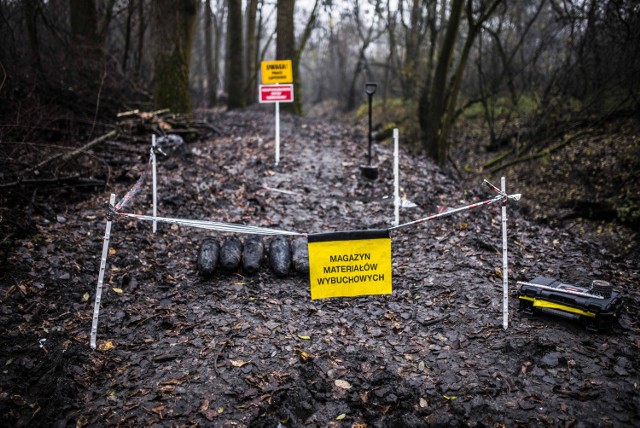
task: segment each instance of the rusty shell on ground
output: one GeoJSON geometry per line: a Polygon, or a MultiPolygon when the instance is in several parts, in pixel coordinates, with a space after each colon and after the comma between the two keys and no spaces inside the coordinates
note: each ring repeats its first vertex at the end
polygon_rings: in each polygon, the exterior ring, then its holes
{"type": "Polygon", "coordinates": [[[217,266],[220,252],[220,247],[218,242],[214,239],[207,239],[202,242],[198,253],[197,264],[197,268],[200,273],[201,274],[206,277],[210,276],[214,273],[217,266]]]}
{"type": "Polygon", "coordinates": [[[242,253],[242,264],[244,272],[252,274],[258,271],[262,263],[263,257],[264,259],[265,249],[264,244],[261,237],[256,235],[250,237],[245,241],[242,253]]]}
{"type": "Polygon", "coordinates": [[[295,271],[302,274],[309,272],[308,249],[308,242],[306,237],[298,237],[293,240],[291,244],[292,257],[292,261],[295,271]]]}
{"type": "Polygon", "coordinates": [[[291,264],[291,251],[288,239],[282,236],[277,236],[271,241],[269,251],[269,258],[270,264],[275,274],[282,277],[288,275],[291,264]]]}
{"type": "Polygon", "coordinates": [[[220,252],[220,264],[225,270],[230,271],[236,271],[239,267],[241,262],[242,254],[242,244],[240,240],[236,237],[229,237],[223,242],[220,252]]]}

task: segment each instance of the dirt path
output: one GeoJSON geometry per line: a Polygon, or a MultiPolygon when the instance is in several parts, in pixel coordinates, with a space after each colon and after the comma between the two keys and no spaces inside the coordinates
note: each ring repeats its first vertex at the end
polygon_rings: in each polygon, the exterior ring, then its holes
{"type": "MultiPolygon", "coordinates": [[[[499,209],[491,207],[393,233],[393,295],[310,301],[308,278],[294,275],[277,279],[266,266],[252,277],[239,272],[219,272],[211,279],[200,278],[195,268],[198,244],[211,233],[164,224],[154,236],[148,224],[125,220],[114,225],[99,327],[99,351],[91,351],[88,337],[104,227],[104,194],[69,207],[54,218],[37,217],[38,236],[22,243],[10,257],[12,269],[3,279],[0,309],[1,332],[0,421],[6,426],[395,426],[547,426],[619,426],[636,424],[640,416],[639,335],[638,315],[640,264],[638,255],[614,254],[570,230],[556,230],[529,220],[515,205],[510,211],[510,328],[502,329],[501,302],[499,209]],[[595,334],[562,320],[529,318],[518,312],[514,282],[542,274],[585,285],[593,278],[609,280],[626,296],[626,311],[611,332],[595,334]]],[[[261,109],[211,117],[225,135],[205,143],[193,143],[160,165],[160,214],[178,217],[219,220],[309,232],[385,227],[392,220],[390,148],[377,146],[376,162],[382,177],[374,183],[361,177],[358,166],[365,160],[364,140],[335,123],[283,116],[282,164],[274,169],[272,115],[261,109]]],[[[494,196],[479,185],[454,183],[426,161],[403,155],[402,190],[419,207],[401,212],[404,221],[433,213],[436,205],[456,206],[494,196]]],[[[139,196],[133,210],[149,212],[150,194],[139,196]]],[[[123,179],[112,188],[121,197],[133,181],[123,179]]],[[[144,163],[129,174],[134,177],[144,169],[144,163]]]]}

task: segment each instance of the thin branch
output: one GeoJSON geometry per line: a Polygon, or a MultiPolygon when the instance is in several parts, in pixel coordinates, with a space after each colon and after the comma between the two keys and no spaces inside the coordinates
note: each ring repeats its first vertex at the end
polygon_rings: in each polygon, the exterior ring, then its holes
{"type": "Polygon", "coordinates": [[[103,142],[110,138],[114,138],[117,134],[117,130],[112,130],[106,134],[93,140],[81,147],[69,153],[60,153],[49,158],[41,162],[30,170],[38,169],[54,160],[60,158],[64,161],[68,160],[73,157],[89,149],[94,146],[103,142]]]}

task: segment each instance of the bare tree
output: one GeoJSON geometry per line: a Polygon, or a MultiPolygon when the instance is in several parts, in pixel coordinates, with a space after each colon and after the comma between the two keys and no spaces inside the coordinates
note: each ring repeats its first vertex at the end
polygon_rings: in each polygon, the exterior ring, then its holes
{"type": "Polygon", "coordinates": [[[295,0],[278,0],[277,22],[276,59],[291,59],[292,61],[295,100],[291,107],[294,113],[300,115],[303,113],[302,104],[302,92],[300,76],[300,64],[301,58],[314,26],[317,12],[320,0],[315,0],[313,7],[301,36],[296,49],[294,33],[294,12],[295,0]]]}
{"type": "MultiPolygon", "coordinates": [[[[356,0],[353,5],[353,17],[358,37],[360,44],[358,52],[358,58],[351,80],[348,91],[348,95],[346,107],[347,110],[354,110],[356,101],[357,85],[360,75],[366,71],[366,79],[372,79],[372,76],[367,57],[366,52],[370,45],[384,33],[378,27],[377,19],[374,19],[370,22],[367,28],[363,28],[364,26],[360,2],[356,0]]],[[[380,0],[376,0],[375,5],[376,11],[380,5],[380,0]]],[[[373,16],[377,18],[378,14],[373,16]]]]}
{"type": "Polygon", "coordinates": [[[136,2],[133,0],[129,0],[127,8],[126,16],[125,31],[125,36],[123,52],[123,57],[121,65],[122,71],[126,70],[128,60],[131,41],[132,23],[133,17],[135,10],[136,2]]]}
{"type": "Polygon", "coordinates": [[[227,0],[227,7],[228,11],[227,20],[227,42],[226,69],[227,95],[228,93],[227,106],[229,109],[240,108],[244,107],[245,96],[244,91],[245,85],[244,72],[242,12],[242,0],[227,0]]]}
{"type": "Polygon", "coordinates": [[[246,78],[245,103],[248,105],[255,103],[257,95],[257,64],[258,40],[256,35],[257,33],[257,22],[256,22],[258,6],[258,0],[249,0],[247,7],[246,49],[246,56],[245,60],[246,70],[246,78]]]}
{"type": "Polygon", "coordinates": [[[217,99],[217,87],[216,83],[217,77],[214,68],[217,67],[213,59],[214,54],[213,41],[213,32],[212,28],[213,24],[213,14],[210,0],[205,0],[204,17],[204,36],[205,40],[204,47],[204,52],[207,83],[207,101],[210,106],[216,105],[217,99]]]}
{"type": "Polygon", "coordinates": [[[70,0],[70,19],[71,33],[73,45],[77,51],[79,58],[86,60],[98,60],[102,54],[103,47],[102,43],[101,32],[98,26],[98,17],[96,9],[96,4],[94,0],[70,0]]]}
{"type": "Polygon", "coordinates": [[[23,5],[24,9],[25,19],[31,56],[33,65],[36,70],[42,71],[39,43],[38,38],[37,24],[36,20],[41,8],[40,0],[25,0],[23,5]]]}
{"type": "Polygon", "coordinates": [[[470,51],[483,23],[491,16],[497,7],[504,0],[490,0],[486,3],[480,3],[478,9],[474,10],[474,0],[466,0],[453,0],[445,31],[444,39],[439,49],[438,58],[433,79],[426,81],[419,102],[419,118],[422,135],[422,143],[429,156],[442,166],[446,163],[449,145],[449,132],[454,120],[459,91],[470,51]],[[460,33],[463,13],[466,9],[467,30],[461,52],[455,64],[453,60],[456,47],[456,41],[460,33]]]}
{"type": "Polygon", "coordinates": [[[152,34],[154,65],[155,69],[154,78],[155,83],[154,94],[155,103],[158,108],[169,108],[176,113],[187,113],[191,112],[189,81],[189,71],[196,20],[198,0],[182,0],[178,2],[170,0],[157,0],[152,3],[152,34]]]}

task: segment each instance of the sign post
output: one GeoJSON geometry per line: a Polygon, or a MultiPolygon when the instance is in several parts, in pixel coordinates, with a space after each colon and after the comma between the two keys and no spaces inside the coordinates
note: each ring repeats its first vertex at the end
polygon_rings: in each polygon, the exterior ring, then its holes
{"type": "Polygon", "coordinates": [[[275,165],[279,165],[280,155],[280,131],[279,106],[280,102],[294,102],[293,87],[292,83],[293,79],[292,64],[291,60],[281,60],[277,61],[261,61],[262,84],[260,87],[260,103],[275,103],[275,165]]]}

